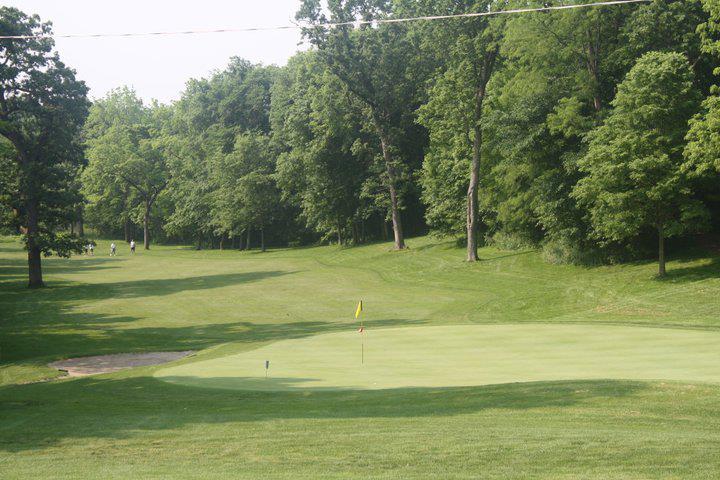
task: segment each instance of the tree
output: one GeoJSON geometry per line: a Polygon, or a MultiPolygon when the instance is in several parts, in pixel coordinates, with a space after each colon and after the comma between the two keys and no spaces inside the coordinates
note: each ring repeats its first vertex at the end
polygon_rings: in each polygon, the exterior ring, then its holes
{"type": "MultiPolygon", "coordinates": [[[[84,83],[76,79],[74,71],[63,64],[53,49],[54,41],[47,36],[40,38],[12,39],[0,39],[0,135],[12,144],[14,151],[11,157],[17,167],[18,178],[16,196],[13,200],[22,229],[28,254],[29,286],[35,288],[43,286],[41,255],[56,254],[67,257],[72,251],[81,251],[81,242],[72,236],[58,230],[73,221],[80,199],[74,180],[83,161],[82,150],[77,137],[88,108],[87,89],[84,83]]],[[[51,34],[50,23],[42,23],[38,16],[29,16],[14,8],[0,7],[0,35],[22,35],[30,37],[51,34]]]]}
{"type": "MultiPolygon", "coordinates": [[[[486,87],[482,110],[480,159],[483,175],[479,177],[478,195],[479,225],[488,240],[509,248],[552,243],[583,245],[587,230],[582,220],[583,211],[568,194],[580,176],[576,161],[586,149],[581,139],[602,118],[614,92],[618,68],[613,60],[626,11],[610,7],[572,11],[555,11],[490,19],[502,25],[498,32],[499,58],[502,62],[494,65],[493,74],[486,87]]],[[[467,176],[462,159],[472,159],[472,136],[463,133],[462,117],[456,117],[456,127],[447,122],[430,128],[434,141],[425,159],[422,181],[424,198],[428,203],[428,220],[435,227],[454,234],[467,233],[467,176]]],[[[438,102],[437,111],[451,121],[450,110],[466,109],[470,113],[470,104],[453,100],[469,88],[456,73],[457,89],[445,88],[449,108],[438,102]]],[[[499,2],[491,8],[512,8],[514,2],[499,2]]],[[[464,58],[467,64],[481,61],[477,56],[464,58]]],[[[486,37],[494,31],[489,28],[485,30],[486,37]]]]}
{"type": "MultiPolygon", "coordinates": [[[[720,56],[720,1],[716,0],[702,0],[702,4],[709,17],[705,23],[699,25],[698,30],[702,39],[702,50],[707,53],[716,57],[720,56]]],[[[720,74],[720,66],[715,71],[716,74],[720,74]]]]}
{"type": "Polygon", "coordinates": [[[168,180],[165,156],[160,146],[160,134],[164,107],[157,105],[147,108],[131,89],[121,88],[111,91],[105,98],[93,105],[85,130],[88,157],[89,163],[86,175],[86,183],[95,183],[95,192],[98,196],[122,194],[125,213],[130,207],[128,200],[131,191],[141,206],[141,221],[144,233],[144,249],[150,249],[150,228],[152,209],[160,194],[167,187],[168,180]]]}
{"type": "Polygon", "coordinates": [[[238,139],[246,134],[266,136],[269,132],[270,93],[278,68],[255,65],[234,56],[225,70],[213,73],[209,78],[189,81],[181,98],[174,106],[172,121],[166,124],[162,146],[171,172],[169,197],[172,204],[172,210],[165,227],[166,232],[176,235],[195,237],[200,247],[204,238],[219,236],[222,249],[228,236],[236,239],[245,227],[239,220],[240,205],[233,191],[237,180],[231,176],[237,163],[233,155],[238,145],[238,139]]]}
{"type": "Polygon", "coordinates": [[[307,226],[327,237],[335,233],[339,244],[349,237],[348,230],[352,232],[353,240],[358,242],[357,221],[364,221],[361,194],[363,183],[369,175],[367,161],[364,155],[358,151],[356,142],[363,137],[363,119],[357,107],[357,100],[351,98],[344,86],[316,57],[314,51],[297,55],[291,60],[273,89],[271,114],[274,141],[283,152],[278,159],[277,180],[285,198],[299,205],[307,226]]]}
{"type": "Polygon", "coordinates": [[[686,160],[685,168],[698,177],[710,176],[720,173],[720,97],[710,96],[703,103],[701,112],[691,119],[687,138],[688,142],[684,152],[686,160]]]}
{"type": "Polygon", "coordinates": [[[708,21],[708,14],[704,10],[701,0],[653,0],[637,7],[622,27],[619,52],[614,55],[629,69],[637,58],[648,51],[672,51],[684,54],[695,73],[696,83],[705,84],[710,76],[712,68],[709,55],[703,55],[702,40],[703,25],[708,21]]]}
{"type": "MultiPolygon", "coordinates": [[[[345,25],[330,29],[322,27],[312,27],[304,29],[304,33],[317,48],[320,56],[354,96],[366,106],[371,124],[379,141],[385,168],[384,175],[385,184],[390,198],[390,210],[393,227],[395,249],[405,249],[403,226],[401,218],[401,181],[406,169],[401,148],[407,125],[413,123],[413,113],[419,102],[418,93],[423,80],[422,56],[417,55],[418,46],[414,44],[403,24],[382,24],[378,25],[362,24],[356,28],[352,25],[345,25]]],[[[323,13],[319,0],[304,0],[297,17],[314,23],[323,22],[352,22],[390,16],[392,12],[392,2],[384,0],[334,0],[328,3],[329,17],[323,13]]]]}
{"type": "MultiPolygon", "coordinates": [[[[207,144],[197,141],[189,135],[176,131],[165,136],[163,150],[166,155],[169,175],[170,179],[167,190],[167,196],[172,206],[170,214],[165,220],[164,229],[166,233],[177,238],[196,240],[198,249],[202,247],[203,240],[214,233],[211,216],[211,194],[213,186],[209,183],[209,172],[207,144]]],[[[175,117],[183,115],[176,108],[175,117]]]]}
{"type": "Polygon", "coordinates": [[[213,189],[211,196],[212,207],[211,212],[212,222],[219,234],[234,236],[246,231],[250,239],[250,232],[256,228],[261,232],[263,248],[265,229],[271,222],[280,201],[280,196],[275,184],[273,174],[275,166],[273,153],[269,145],[269,137],[258,133],[247,132],[237,135],[234,150],[227,154],[218,153],[211,159],[210,176],[213,189]]]}
{"type": "MultiPolygon", "coordinates": [[[[262,253],[266,250],[265,233],[266,227],[272,222],[279,203],[280,194],[272,174],[268,174],[257,171],[253,171],[239,179],[237,193],[241,207],[240,214],[247,226],[248,237],[254,226],[260,233],[260,245],[262,253]]],[[[248,250],[251,244],[248,240],[248,250]]]]}
{"type": "MultiPolygon", "coordinates": [[[[686,138],[688,142],[684,152],[686,160],[685,168],[696,178],[704,178],[713,177],[720,172],[720,98],[717,94],[720,90],[716,85],[712,90],[713,94],[707,97],[704,101],[700,112],[690,120],[690,127],[686,138]]],[[[697,29],[701,37],[703,51],[716,58],[720,57],[720,1],[714,0],[703,0],[702,4],[710,17],[702,24],[697,29]]],[[[720,67],[714,72],[720,76],[720,67]]]]}
{"type": "Polygon", "coordinates": [[[683,140],[687,130],[687,121],[697,107],[697,93],[693,88],[693,74],[687,61],[681,54],[650,52],[641,57],[618,88],[618,93],[613,103],[614,109],[603,124],[591,133],[589,150],[580,163],[580,169],[588,175],[578,182],[573,194],[589,209],[590,220],[596,234],[605,240],[618,241],[638,235],[645,228],[654,228],[658,238],[659,277],[666,275],[664,238],[679,234],[698,225],[706,214],[702,205],[692,198],[688,178],[682,167],[683,140]]]}
{"type": "Polygon", "coordinates": [[[144,122],[145,111],[142,103],[133,90],[126,87],[121,87],[108,93],[105,98],[94,101],[83,129],[83,137],[88,146],[95,145],[95,149],[89,148],[87,153],[90,160],[82,175],[83,192],[88,201],[85,211],[88,222],[95,228],[104,233],[113,234],[121,228],[126,242],[130,242],[134,228],[133,221],[133,210],[140,202],[132,188],[118,173],[118,158],[122,159],[130,153],[121,150],[122,143],[114,143],[114,137],[125,135],[144,122]]]}
{"type": "Polygon", "coordinates": [[[686,138],[687,144],[684,150],[685,162],[682,169],[694,180],[694,191],[703,198],[710,208],[713,218],[713,222],[716,226],[718,222],[718,199],[720,199],[720,188],[718,180],[720,176],[720,97],[712,95],[704,100],[701,110],[690,122],[690,127],[686,138]]]}
{"type": "MultiPolygon", "coordinates": [[[[443,157],[451,163],[470,154],[469,176],[466,197],[465,219],[466,231],[466,261],[477,261],[478,229],[479,215],[478,192],[483,144],[483,117],[488,85],[498,64],[504,29],[504,17],[482,17],[462,22],[457,29],[444,27],[445,33],[454,40],[449,46],[449,59],[447,69],[439,76],[430,92],[430,99],[421,109],[421,122],[431,131],[431,148],[426,162],[431,178],[433,165],[443,161],[443,157]]],[[[463,10],[483,11],[502,7],[505,2],[489,0],[482,2],[470,2],[463,10]]],[[[432,188],[432,178],[426,181],[426,187],[432,188]]]]}

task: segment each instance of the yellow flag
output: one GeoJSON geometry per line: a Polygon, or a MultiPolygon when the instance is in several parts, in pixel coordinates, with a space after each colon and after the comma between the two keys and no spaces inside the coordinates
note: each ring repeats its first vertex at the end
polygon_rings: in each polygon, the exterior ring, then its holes
{"type": "Polygon", "coordinates": [[[355,318],[357,319],[360,315],[362,311],[362,302],[361,300],[358,304],[355,314],[355,318]]]}

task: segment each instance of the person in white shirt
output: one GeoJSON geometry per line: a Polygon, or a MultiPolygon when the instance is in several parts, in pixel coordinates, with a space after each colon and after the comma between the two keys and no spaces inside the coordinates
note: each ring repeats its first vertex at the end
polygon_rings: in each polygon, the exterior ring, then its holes
{"type": "Polygon", "coordinates": [[[88,246],[88,252],[90,256],[94,255],[94,245],[91,243],[89,243],[88,246]]]}
{"type": "Polygon", "coordinates": [[[131,254],[134,254],[135,252],[135,244],[134,240],[131,240],[130,242],[130,246],[131,254]]]}
{"type": "Polygon", "coordinates": [[[115,256],[116,254],[116,245],[113,241],[110,246],[110,256],[115,256]]]}

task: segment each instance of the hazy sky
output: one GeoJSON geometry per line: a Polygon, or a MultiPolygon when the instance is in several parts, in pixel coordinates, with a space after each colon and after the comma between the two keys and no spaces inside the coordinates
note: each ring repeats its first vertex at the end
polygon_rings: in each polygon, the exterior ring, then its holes
{"type": "MultiPolygon", "coordinates": [[[[300,34],[297,30],[229,33],[128,38],[88,38],[56,39],[56,47],[63,61],[77,71],[77,76],[89,85],[91,97],[96,98],[104,95],[108,90],[121,85],[133,86],[140,96],[147,100],[154,98],[164,102],[177,99],[188,79],[206,76],[214,69],[223,69],[231,56],[239,56],[256,63],[282,65],[299,48],[300,34]]],[[[286,25],[292,22],[301,0],[143,0],[125,0],[112,2],[99,0],[2,0],[3,5],[14,6],[29,14],[36,13],[45,21],[52,20],[55,33],[112,33],[286,25]]]]}

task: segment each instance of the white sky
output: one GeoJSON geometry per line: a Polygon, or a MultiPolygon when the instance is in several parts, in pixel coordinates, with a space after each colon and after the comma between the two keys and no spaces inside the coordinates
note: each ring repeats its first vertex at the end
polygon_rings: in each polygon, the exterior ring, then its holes
{"type": "MultiPolygon", "coordinates": [[[[207,76],[212,70],[225,68],[231,56],[239,56],[255,63],[283,65],[296,50],[301,39],[299,30],[279,30],[281,31],[226,33],[126,38],[86,38],[56,39],[56,47],[62,60],[77,71],[77,76],[88,84],[91,98],[101,97],[110,89],[123,85],[132,86],[144,100],[154,99],[166,102],[178,99],[187,79],[207,76]]],[[[16,7],[28,14],[38,14],[43,21],[53,21],[54,32],[58,34],[135,32],[290,25],[301,0],[122,0],[118,1],[88,0],[2,0],[3,5],[16,7]]]]}

